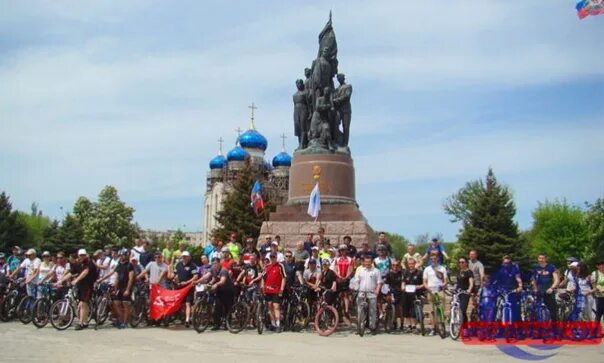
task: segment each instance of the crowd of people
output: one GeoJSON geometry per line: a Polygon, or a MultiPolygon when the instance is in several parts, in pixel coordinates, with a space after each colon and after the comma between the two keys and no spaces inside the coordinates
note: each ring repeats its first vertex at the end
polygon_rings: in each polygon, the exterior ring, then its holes
{"type": "MultiPolygon", "coordinates": [[[[79,303],[77,330],[85,329],[94,285],[101,284],[112,290],[114,323],[117,328],[125,328],[130,318],[132,295],[136,285],[157,284],[163,288],[177,289],[193,285],[185,299],[185,328],[191,325],[192,306],[197,292],[209,288],[215,295],[214,329],[218,330],[241,290],[252,300],[261,293],[267,303],[270,317],[270,328],[279,333],[283,330],[281,304],[290,287],[304,287],[311,302],[323,295],[328,305],[338,301],[344,321],[350,324],[354,296],[362,296],[369,301],[369,328],[374,333],[383,314],[382,302],[387,298],[394,303],[396,328],[409,333],[418,333],[414,304],[417,295],[429,300],[436,298],[445,299],[444,292],[453,281],[457,289],[466,292],[458,296],[464,321],[468,321],[468,305],[472,294],[487,302],[499,288],[509,291],[513,320],[520,320],[520,294],[529,282],[536,294],[541,294],[553,321],[558,320],[556,294],[562,292],[581,295],[581,307],[590,320],[601,321],[604,311],[604,261],[598,261],[596,270],[590,273],[585,264],[570,256],[564,272],[549,263],[545,254],[541,254],[526,278],[509,256],[502,256],[502,263],[494,273],[487,274],[476,250],[470,251],[468,257],[460,257],[453,277],[443,263],[450,258],[436,237],[422,255],[413,244],[408,244],[406,253],[399,259],[393,256],[393,249],[383,232],[372,246],[366,240],[355,248],[349,236],[344,237],[341,245],[333,246],[322,227],[316,235],[310,234],[293,249],[284,248],[279,235],[259,242],[250,237],[245,238],[242,246],[236,233],[232,233],[226,243],[215,239],[204,248],[197,264],[183,242],[174,251],[169,244],[160,250],[147,241],[137,239],[132,249],[108,246],[89,254],[84,248],[66,255],[62,251],[53,256],[45,250],[39,259],[35,249],[24,250],[15,245],[8,257],[0,253],[0,286],[6,286],[6,280],[21,278],[27,287],[27,295],[38,298],[47,293],[43,287],[50,283],[61,294],[65,294],[67,284],[77,286],[79,303]]],[[[487,307],[480,318],[486,320],[495,319],[487,307]]],[[[436,319],[431,310],[432,323],[436,319]]]]}

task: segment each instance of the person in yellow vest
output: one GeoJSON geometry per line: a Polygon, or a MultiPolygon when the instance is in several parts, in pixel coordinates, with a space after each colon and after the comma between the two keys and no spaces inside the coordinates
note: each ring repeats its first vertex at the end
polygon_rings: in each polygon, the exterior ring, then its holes
{"type": "Polygon", "coordinates": [[[179,249],[175,250],[172,254],[172,266],[177,266],[175,265],[182,261],[182,254],[186,249],[186,241],[182,239],[179,243],[179,249]]]}
{"type": "Polygon", "coordinates": [[[231,254],[232,259],[238,262],[239,260],[239,256],[242,249],[241,245],[237,242],[237,234],[234,232],[232,232],[229,237],[230,239],[228,243],[225,246],[231,254]]]}

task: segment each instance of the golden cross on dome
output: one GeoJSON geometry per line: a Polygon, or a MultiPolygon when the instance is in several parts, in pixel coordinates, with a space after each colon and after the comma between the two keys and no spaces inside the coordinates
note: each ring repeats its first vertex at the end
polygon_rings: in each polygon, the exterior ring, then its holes
{"type": "Polygon", "coordinates": [[[259,108],[256,106],[255,105],[253,101],[252,104],[249,106],[247,107],[251,109],[251,122],[250,129],[255,130],[255,126],[254,119],[255,121],[254,115],[254,111],[259,108]]]}
{"type": "Polygon", "coordinates": [[[219,143],[219,155],[222,155],[223,154],[222,147],[224,140],[222,137],[219,137],[218,141],[219,143]]]}
{"type": "Polygon", "coordinates": [[[239,142],[239,139],[243,130],[239,127],[236,129],[234,130],[236,131],[238,135],[236,141],[236,146],[239,142]]]}

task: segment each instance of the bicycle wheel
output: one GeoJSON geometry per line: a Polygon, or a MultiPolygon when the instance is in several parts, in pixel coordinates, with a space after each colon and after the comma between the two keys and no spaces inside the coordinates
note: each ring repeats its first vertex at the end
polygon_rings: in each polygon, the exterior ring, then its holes
{"type": "Polygon", "coordinates": [[[249,306],[245,303],[240,301],[233,305],[227,316],[226,323],[228,329],[230,333],[236,334],[240,332],[246,328],[249,317],[249,306]]]}
{"type": "Polygon", "coordinates": [[[425,326],[425,322],[423,308],[423,304],[420,302],[416,302],[414,305],[414,311],[416,319],[419,324],[419,326],[420,332],[422,336],[425,336],[426,332],[425,326]]]}
{"type": "Polygon", "coordinates": [[[24,324],[28,324],[31,322],[33,315],[33,305],[35,301],[35,298],[30,296],[26,296],[22,298],[17,308],[17,316],[20,321],[24,324]]]}
{"type": "Polygon", "coordinates": [[[551,316],[549,311],[547,307],[543,306],[539,309],[539,318],[541,322],[551,322],[551,316]]]}
{"type": "Polygon", "coordinates": [[[130,317],[129,325],[134,328],[138,327],[139,325],[142,321],[144,312],[146,311],[145,302],[143,298],[139,296],[135,300],[132,307],[132,313],[130,317]]]}
{"type": "Polygon", "coordinates": [[[97,325],[103,325],[107,319],[109,315],[109,300],[104,296],[100,298],[96,307],[96,321],[97,325]]]}
{"type": "Polygon", "coordinates": [[[34,303],[32,310],[33,310],[33,316],[32,321],[33,325],[37,327],[37,328],[41,328],[45,327],[48,323],[49,318],[50,300],[43,298],[41,299],[37,299],[34,303]]]}
{"type": "Polygon", "coordinates": [[[321,336],[328,336],[335,332],[339,322],[339,316],[337,310],[333,306],[329,305],[325,305],[319,309],[315,317],[315,329],[317,333],[321,336]]]}
{"type": "Polygon", "coordinates": [[[307,302],[301,299],[295,307],[292,312],[291,330],[295,332],[299,332],[306,328],[308,325],[310,317],[310,308],[307,302]]]}
{"type": "Polygon", "coordinates": [[[438,331],[438,333],[441,338],[441,339],[445,339],[447,336],[446,326],[445,322],[444,313],[441,306],[439,306],[435,309],[436,313],[435,316],[437,320],[436,327],[438,331]]]}
{"type": "Polygon", "coordinates": [[[456,340],[460,337],[461,327],[463,323],[463,318],[459,306],[451,306],[449,326],[450,335],[453,340],[456,340]]]}
{"type": "Polygon", "coordinates": [[[209,326],[212,320],[212,316],[210,305],[206,302],[202,300],[197,302],[193,307],[192,316],[192,324],[194,329],[199,333],[204,332],[209,326]]]}
{"type": "Polygon", "coordinates": [[[64,330],[68,328],[72,325],[75,318],[75,311],[73,307],[67,299],[62,299],[55,302],[50,308],[50,320],[51,324],[55,329],[60,330],[64,330]]]}
{"type": "Polygon", "coordinates": [[[392,330],[394,322],[394,309],[392,304],[388,303],[384,311],[384,319],[383,323],[384,325],[384,329],[386,333],[390,333],[392,330]]]}
{"type": "Polygon", "coordinates": [[[6,318],[4,311],[4,307],[3,309],[5,297],[3,296],[1,297],[0,298],[0,321],[5,322],[7,321],[6,318]]]}
{"type": "Polygon", "coordinates": [[[258,302],[256,310],[256,314],[255,318],[256,322],[256,326],[258,334],[262,334],[265,326],[264,316],[265,314],[264,308],[265,310],[265,306],[263,302],[258,302]]]}
{"type": "Polygon", "coordinates": [[[363,337],[365,332],[366,324],[367,307],[367,303],[366,302],[362,302],[358,307],[357,326],[357,331],[360,337],[363,337]]]}

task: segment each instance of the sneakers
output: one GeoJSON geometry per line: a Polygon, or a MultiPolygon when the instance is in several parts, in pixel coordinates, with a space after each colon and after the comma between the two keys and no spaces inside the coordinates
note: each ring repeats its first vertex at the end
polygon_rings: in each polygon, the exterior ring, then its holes
{"type": "Polygon", "coordinates": [[[431,330],[429,334],[427,335],[432,336],[436,336],[436,331],[435,330],[431,330]]]}
{"type": "Polygon", "coordinates": [[[220,328],[220,326],[213,326],[211,329],[211,331],[218,331],[220,328]]]}
{"type": "Polygon", "coordinates": [[[185,327],[186,328],[190,328],[190,322],[188,321],[186,321],[184,325],[185,327]]]}

